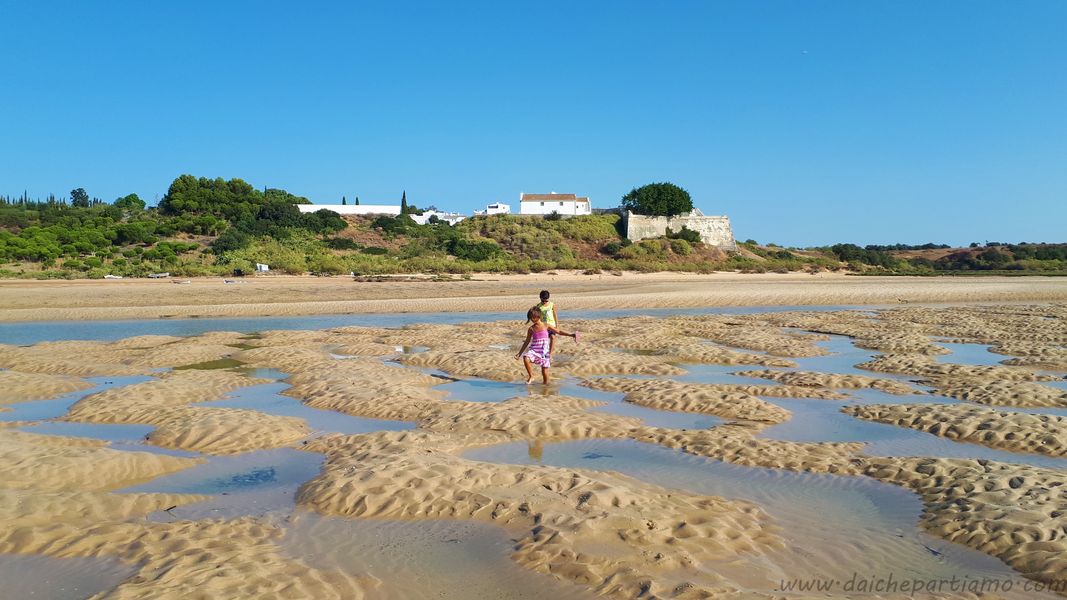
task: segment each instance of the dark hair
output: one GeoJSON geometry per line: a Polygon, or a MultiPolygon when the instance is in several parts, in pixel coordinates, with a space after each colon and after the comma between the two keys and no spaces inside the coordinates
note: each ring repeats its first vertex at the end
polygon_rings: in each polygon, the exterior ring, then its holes
{"type": "Polygon", "coordinates": [[[527,322],[532,321],[535,315],[539,317],[541,316],[541,310],[536,306],[528,310],[527,315],[527,322]]]}
{"type": "Polygon", "coordinates": [[[550,293],[546,290],[542,290],[539,295],[541,301],[543,302],[548,301],[550,297],[550,293]]]}

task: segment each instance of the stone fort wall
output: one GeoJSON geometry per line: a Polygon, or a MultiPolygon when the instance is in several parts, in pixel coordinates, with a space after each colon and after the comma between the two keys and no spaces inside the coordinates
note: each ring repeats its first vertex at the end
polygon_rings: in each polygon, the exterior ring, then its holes
{"type": "Polygon", "coordinates": [[[731,251],[737,251],[736,243],[732,230],[729,218],[725,216],[705,216],[697,208],[691,212],[673,217],[655,217],[640,215],[627,211],[625,216],[626,226],[626,237],[634,242],[644,239],[664,236],[668,227],[674,232],[680,231],[683,226],[699,233],[703,243],[731,251]]]}

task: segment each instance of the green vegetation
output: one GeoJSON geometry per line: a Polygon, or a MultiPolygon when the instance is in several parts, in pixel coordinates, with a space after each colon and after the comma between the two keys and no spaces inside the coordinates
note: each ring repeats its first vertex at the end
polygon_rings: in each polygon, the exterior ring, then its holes
{"type": "Polygon", "coordinates": [[[688,212],[694,208],[689,192],[673,184],[664,182],[649,184],[632,190],[622,198],[621,207],[636,214],[655,216],[673,216],[688,212]]]}
{"type": "MultiPolygon", "coordinates": [[[[149,207],[134,193],[107,204],[78,187],[65,199],[0,198],[0,277],[63,278],[141,277],[163,271],[179,276],[252,274],[256,263],[268,263],[272,272],[291,273],[378,275],[396,273],[540,272],[570,268],[590,273],[625,271],[768,272],[843,270],[865,274],[1061,274],[1067,272],[1067,244],[973,244],[971,248],[953,249],[937,244],[877,246],[845,244],[799,250],[746,240],[733,255],[701,243],[698,233],[687,229],[634,243],[621,236],[620,216],[611,213],[568,218],[498,215],[469,218],[453,227],[437,219],[420,226],[408,215],[420,212],[401,195],[405,213],[395,217],[342,217],[326,209],[302,214],[295,206],[308,200],[280,189],[258,189],[239,179],[210,179],[183,175],[174,180],[158,207],[149,207]]],[[[689,196],[671,184],[655,184],[631,192],[632,206],[668,213],[682,210],[689,196]]]]}

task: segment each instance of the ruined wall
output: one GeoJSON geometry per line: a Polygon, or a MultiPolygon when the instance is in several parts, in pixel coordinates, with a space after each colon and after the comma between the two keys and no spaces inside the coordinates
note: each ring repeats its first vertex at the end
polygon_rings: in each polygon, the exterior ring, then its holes
{"type": "Polygon", "coordinates": [[[654,217],[638,215],[628,211],[625,218],[627,238],[635,242],[643,239],[659,237],[665,235],[668,227],[674,232],[680,231],[683,226],[700,234],[703,243],[727,250],[736,251],[737,247],[728,216],[705,216],[697,208],[690,213],[671,217],[654,217]]]}

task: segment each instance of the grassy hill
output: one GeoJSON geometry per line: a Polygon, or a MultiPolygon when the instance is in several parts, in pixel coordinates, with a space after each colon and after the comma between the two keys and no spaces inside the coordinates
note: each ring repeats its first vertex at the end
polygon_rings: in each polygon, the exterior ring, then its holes
{"type": "Polygon", "coordinates": [[[327,210],[303,214],[295,206],[308,200],[277,189],[258,190],[241,180],[206,179],[183,175],[174,181],[158,207],[149,208],[133,194],[109,203],[89,199],[78,189],[74,205],[52,198],[42,202],[0,197],[0,277],[47,278],[101,278],[107,275],[137,277],[164,271],[179,276],[252,274],[255,263],[267,263],[275,273],[368,275],[402,273],[541,272],[558,268],[588,271],[712,271],[772,272],[839,270],[868,274],[1061,274],[1067,272],[1067,244],[990,244],[957,249],[929,244],[921,246],[858,246],[846,243],[821,248],[789,249],[748,240],[733,254],[699,243],[694,231],[630,244],[621,234],[620,217],[613,214],[572,217],[499,215],[470,218],[453,227],[441,222],[418,226],[408,217],[342,217],[327,210]]]}

